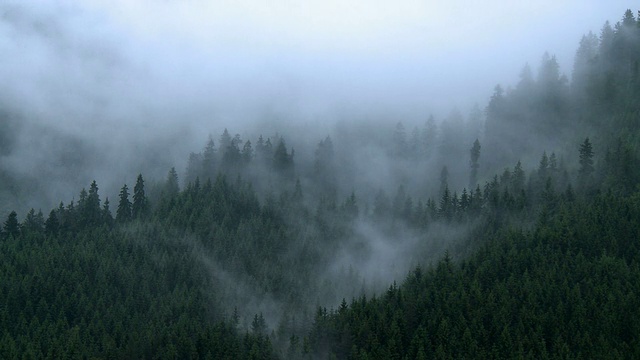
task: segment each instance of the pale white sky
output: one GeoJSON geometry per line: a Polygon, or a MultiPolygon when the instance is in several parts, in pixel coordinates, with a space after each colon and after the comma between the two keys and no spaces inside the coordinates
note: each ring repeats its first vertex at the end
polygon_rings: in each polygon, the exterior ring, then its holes
{"type": "MultiPolygon", "coordinates": [[[[428,113],[445,114],[455,105],[465,112],[474,103],[485,106],[495,84],[513,85],[524,63],[529,62],[535,71],[544,51],[556,54],[565,74],[570,75],[573,56],[581,36],[591,29],[597,33],[606,20],[618,21],[626,9],[635,6],[631,1],[612,0],[464,1],[402,0],[398,1],[358,0],[257,1],[253,0],[63,0],[53,3],[31,0],[8,0],[9,5],[21,11],[9,11],[9,26],[5,33],[0,22],[0,50],[17,56],[3,60],[0,72],[10,90],[55,103],[57,108],[67,100],[69,111],[78,111],[78,98],[67,94],[75,92],[92,97],[92,103],[142,103],[149,113],[177,114],[184,111],[210,113],[215,110],[221,120],[258,115],[238,112],[267,107],[310,119],[325,116],[334,108],[380,113],[400,117],[426,117],[428,113]],[[31,21],[45,35],[32,37],[33,30],[18,25],[31,21]],[[43,79],[55,89],[52,94],[41,94],[43,79]]],[[[122,117],[133,106],[122,109],[122,117]]]]}
{"type": "Polygon", "coordinates": [[[540,0],[536,1],[430,1],[406,0],[398,1],[354,0],[264,1],[246,0],[224,1],[190,0],[185,1],[133,0],[92,0],[93,5],[118,19],[139,33],[151,36],[172,36],[212,48],[254,47],[261,49],[294,49],[312,51],[349,51],[366,52],[409,51],[431,49],[454,48],[498,41],[510,34],[532,35],[531,31],[536,29],[545,34],[544,28],[551,27],[557,30],[578,27],[582,24],[588,27],[594,18],[600,26],[603,16],[614,14],[617,19],[625,8],[623,1],[540,0]]]}
{"type": "MultiPolygon", "coordinates": [[[[181,0],[0,0],[0,109],[18,114],[21,121],[21,135],[12,158],[2,160],[16,171],[34,175],[50,164],[50,150],[64,146],[52,135],[49,143],[40,137],[43,125],[50,134],[71,134],[97,148],[105,157],[83,185],[94,179],[110,179],[111,185],[98,181],[103,187],[117,190],[126,179],[114,179],[114,171],[128,161],[130,169],[139,169],[139,162],[182,165],[188,152],[201,150],[208,134],[227,128],[233,133],[258,132],[269,134],[286,130],[272,120],[288,121],[289,128],[308,129],[309,141],[319,141],[337,121],[380,119],[392,122],[424,122],[432,112],[439,121],[456,105],[465,115],[475,102],[484,109],[496,83],[513,86],[523,65],[528,61],[535,71],[545,50],[557,55],[564,73],[568,75],[580,37],[591,29],[598,33],[605,20],[618,21],[628,7],[635,11],[633,2],[616,0],[461,1],[296,0],[235,1],[181,0]],[[144,146],[163,150],[146,157],[133,156],[144,146]]],[[[166,169],[158,165],[159,176],[166,174],[166,169]]],[[[54,196],[56,202],[71,196],[54,196]]]]}
{"type": "MultiPolygon", "coordinates": [[[[433,99],[433,107],[439,110],[456,104],[467,106],[469,102],[484,102],[495,83],[512,84],[523,65],[528,61],[535,69],[545,50],[557,55],[563,70],[569,76],[574,53],[581,35],[590,30],[598,32],[605,20],[617,21],[633,2],[616,0],[461,1],[406,0],[398,1],[360,0],[257,1],[253,0],[217,1],[198,0],[92,0],[96,10],[118,21],[126,29],[149,41],[159,41],[187,52],[192,50],[217,62],[249,63],[251,68],[270,69],[281,76],[297,80],[302,87],[310,85],[347,98],[351,91],[367,89],[377,101],[387,93],[393,98],[397,95],[404,96],[409,104],[433,99]]],[[[399,106],[402,101],[394,98],[393,103],[399,106]]]]}

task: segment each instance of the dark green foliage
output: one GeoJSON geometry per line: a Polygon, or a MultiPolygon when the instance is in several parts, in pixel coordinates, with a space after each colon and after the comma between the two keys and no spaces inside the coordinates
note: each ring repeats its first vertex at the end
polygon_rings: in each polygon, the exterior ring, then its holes
{"type": "Polygon", "coordinates": [[[55,235],[58,233],[60,226],[57,215],[55,210],[51,210],[47,219],[45,222],[45,231],[46,233],[51,235],[55,235]]]}
{"type": "Polygon", "coordinates": [[[13,210],[8,216],[6,221],[4,223],[3,230],[3,234],[5,238],[12,237],[16,237],[18,236],[20,232],[20,228],[19,223],[17,219],[17,213],[13,210]]]}
{"type": "Polygon", "coordinates": [[[119,196],[119,201],[115,220],[119,223],[124,223],[130,221],[132,218],[132,205],[129,199],[129,195],[128,188],[126,184],[124,184],[120,191],[119,196]]]}
{"type": "Polygon", "coordinates": [[[21,226],[21,231],[28,233],[41,233],[44,229],[44,222],[45,224],[44,216],[40,210],[37,214],[34,209],[31,209],[26,216],[21,226]]]}
{"type": "Polygon", "coordinates": [[[142,219],[148,215],[149,207],[148,201],[145,193],[144,186],[144,179],[140,173],[137,178],[136,183],[134,187],[133,200],[131,207],[131,217],[134,219],[142,219]]]}
{"type": "MultiPolygon", "coordinates": [[[[201,156],[197,156],[193,161],[197,164],[190,165],[196,173],[194,178],[198,176],[203,179],[214,178],[217,164],[215,144],[213,139],[211,135],[209,135],[208,141],[205,147],[201,156]],[[196,163],[202,158],[200,166],[196,163]]],[[[226,148],[221,143],[221,149],[223,150],[226,148]]],[[[226,128],[225,131],[226,134],[226,128]]]]}
{"type": "Polygon", "coordinates": [[[46,238],[31,232],[20,234],[14,231],[12,225],[8,229],[13,235],[0,244],[0,327],[3,331],[0,337],[0,358],[7,359],[29,356],[40,359],[49,358],[185,358],[250,359],[252,351],[257,351],[265,359],[272,358],[272,348],[268,339],[251,335],[241,338],[233,325],[221,319],[219,310],[211,306],[214,302],[206,289],[215,286],[203,265],[194,258],[185,258],[184,254],[192,253],[192,243],[168,240],[173,235],[165,234],[160,240],[152,226],[129,233],[98,228],[77,231],[62,235],[55,235],[50,230],[46,238]]]}
{"type": "Polygon", "coordinates": [[[580,166],[579,172],[581,181],[584,182],[590,177],[594,170],[593,163],[593,149],[588,137],[584,141],[580,146],[580,158],[579,162],[580,166]]]}
{"type": "Polygon", "coordinates": [[[471,170],[470,174],[469,187],[472,188],[476,186],[478,173],[480,153],[481,147],[480,143],[478,139],[476,139],[473,144],[472,148],[470,150],[470,164],[471,170]]]}
{"type": "Polygon", "coordinates": [[[286,176],[290,176],[293,172],[293,164],[294,152],[288,153],[284,140],[280,139],[276,148],[273,155],[273,168],[280,174],[286,176]]]}
{"type": "Polygon", "coordinates": [[[251,142],[250,140],[247,140],[243,146],[242,152],[241,155],[242,161],[246,164],[248,164],[253,160],[254,154],[251,142]]]}
{"type": "Polygon", "coordinates": [[[174,167],[172,167],[167,175],[167,178],[165,184],[165,190],[166,194],[170,197],[177,195],[180,189],[178,179],[178,175],[174,167]]]}
{"type": "Polygon", "coordinates": [[[566,205],[542,215],[536,228],[528,232],[505,229],[488,239],[477,253],[459,264],[454,264],[447,254],[437,265],[425,271],[417,267],[399,287],[394,285],[378,297],[354,299],[351,304],[336,311],[318,310],[310,336],[311,352],[321,357],[333,354],[339,357],[406,358],[436,357],[459,358],[623,358],[640,356],[639,309],[635,294],[640,290],[640,248],[634,240],[640,238],[640,192],[630,198],[602,195],[587,203],[566,205]]]}

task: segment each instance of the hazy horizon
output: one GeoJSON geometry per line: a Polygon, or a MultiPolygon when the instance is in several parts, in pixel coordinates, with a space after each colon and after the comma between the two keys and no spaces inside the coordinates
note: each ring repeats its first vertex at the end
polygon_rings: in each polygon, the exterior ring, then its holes
{"type": "Polygon", "coordinates": [[[570,78],[573,57],[581,36],[590,31],[598,34],[605,20],[615,24],[630,5],[626,2],[573,1],[565,2],[449,2],[445,4],[412,1],[398,3],[321,1],[264,3],[251,1],[218,2],[206,1],[64,1],[49,3],[34,1],[9,1],[0,6],[0,48],[6,55],[1,61],[0,74],[4,80],[0,88],[1,110],[18,118],[18,137],[12,142],[13,154],[2,159],[3,166],[23,175],[50,174],[52,189],[61,180],[61,190],[50,193],[54,204],[78,192],[60,179],[69,160],[83,162],[88,157],[51,159],[52,154],[69,152],[75,142],[101,163],[82,165],[86,173],[73,175],[85,187],[94,178],[112,194],[124,182],[132,182],[135,173],[153,167],[152,179],[160,177],[172,164],[182,171],[190,151],[200,151],[209,133],[217,137],[224,128],[247,138],[261,132],[271,135],[285,128],[303,134],[315,143],[336,129],[336,123],[377,121],[423,123],[432,113],[439,122],[457,107],[465,117],[476,103],[483,110],[495,85],[513,86],[526,62],[536,71],[544,52],[556,55],[563,74],[570,78]]]}

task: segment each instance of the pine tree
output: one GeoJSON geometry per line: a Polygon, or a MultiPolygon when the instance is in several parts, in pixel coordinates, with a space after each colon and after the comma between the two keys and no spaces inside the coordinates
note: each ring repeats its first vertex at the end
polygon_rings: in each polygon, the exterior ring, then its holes
{"type": "Polygon", "coordinates": [[[212,136],[210,134],[205,148],[202,154],[202,170],[199,175],[203,176],[203,180],[210,178],[214,178],[215,173],[216,169],[216,153],[215,144],[212,136]]]}
{"type": "Polygon", "coordinates": [[[80,211],[82,212],[82,220],[85,225],[90,226],[96,226],[100,223],[101,217],[100,200],[98,192],[98,187],[95,180],[91,183],[89,191],[83,206],[80,211]]]}
{"type": "Polygon", "coordinates": [[[46,234],[55,235],[58,233],[60,226],[58,218],[55,210],[51,210],[47,219],[45,222],[45,232],[46,234]]]}
{"type": "Polygon", "coordinates": [[[172,197],[178,194],[179,190],[178,174],[177,173],[174,167],[172,167],[169,172],[165,183],[165,187],[168,197],[172,197]]]}
{"type": "Polygon", "coordinates": [[[356,193],[352,191],[351,195],[348,197],[343,206],[345,212],[350,219],[354,219],[357,218],[359,211],[355,194],[356,193]]]}
{"type": "Polygon", "coordinates": [[[451,220],[452,211],[451,207],[452,207],[451,195],[449,190],[448,185],[445,184],[445,189],[444,187],[443,193],[441,197],[440,202],[439,212],[440,216],[448,220],[451,220]]]}
{"type": "Polygon", "coordinates": [[[258,314],[255,314],[251,325],[252,333],[257,336],[261,336],[266,334],[267,330],[268,330],[267,325],[262,313],[258,314]]]}
{"type": "Polygon", "coordinates": [[[525,180],[526,177],[520,161],[519,160],[514,168],[511,178],[511,186],[514,193],[518,192],[524,188],[525,180]]]}
{"type": "Polygon", "coordinates": [[[222,155],[222,165],[224,170],[228,171],[236,169],[238,165],[240,165],[242,158],[241,151],[239,147],[241,140],[240,136],[241,135],[237,134],[230,140],[229,144],[225,149],[222,155]]]}
{"type": "Polygon", "coordinates": [[[102,222],[108,226],[112,226],[114,220],[110,210],[110,203],[108,197],[107,197],[104,202],[103,207],[101,214],[102,218],[102,222]]]}
{"type": "Polygon", "coordinates": [[[130,221],[132,217],[132,205],[129,199],[129,195],[128,188],[126,184],[124,184],[119,194],[119,202],[118,207],[116,213],[116,221],[119,223],[124,223],[130,221]]]}
{"type": "Polygon", "coordinates": [[[584,141],[580,146],[579,152],[580,156],[580,161],[579,159],[580,166],[579,173],[581,181],[585,182],[594,171],[593,164],[593,149],[588,137],[584,141]]]}
{"type": "Polygon", "coordinates": [[[232,139],[227,129],[225,128],[222,135],[221,134],[220,143],[220,150],[222,157],[227,152],[232,143],[232,139]]]}
{"type": "Polygon", "coordinates": [[[545,182],[547,177],[549,176],[549,159],[547,155],[546,150],[543,154],[539,163],[538,171],[538,175],[541,182],[545,182]]]}
{"type": "Polygon", "coordinates": [[[283,175],[291,175],[293,168],[293,152],[289,154],[283,139],[280,139],[276,148],[273,155],[273,166],[276,171],[283,175]]]}
{"type": "Polygon", "coordinates": [[[469,187],[472,188],[477,184],[477,175],[479,166],[478,162],[480,157],[480,153],[481,147],[478,139],[476,139],[470,151],[470,161],[471,171],[470,176],[469,187]]]}
{"type": "Polygon", "coordinates": [[[140,219],[146,217],[148,210],[148,203],[144,188],[144,182],[143,178],[140,173],[137,178],[136,183],[134,187],[133,202],[131,209],[131,214],[133,219],[140,219]]]}
{"type": "Polygon", "coordinates": [[[243,163],[246,164],[250,164],[252,160],[254,155],[252,147],[250,140],[247,140],[244,145],[242,151],[241,155],[243,163]]]}
{"type": "Polygon", "coordinates": [[[441,197],[444,195],[445,188],[448,188],[448,180],[449,174],[447,166],[443,166],[443,167],[440,174],[440,186],[438,195],[441,197]]]}
{"type": "Polygon", "coordinates": [[[292,199],[295,203],[299,204],[302,202],[304,198],[301,183],[299,178],[297,178],[296,181],[293,194],[292,199]]]}
{"type": "Polygon", "coordinates": [[[42,212],[40,210],[37,214],[32,207],[28,213],[23,222],[21,227],[22,231],[30,232],[33,233],[37,233],[41,232],[44,228],[44,220],[42,212]]]}
{"type": "Polygon", "coordinates": [[[8,216],[8,217],[4,224],[3,229],[3,235],[7,238],[13,236],[13,237],[17,237],[18,236],[20,232],[20,228],[19,223],[17,219],[17,213],[13,210],[8,216]]]}

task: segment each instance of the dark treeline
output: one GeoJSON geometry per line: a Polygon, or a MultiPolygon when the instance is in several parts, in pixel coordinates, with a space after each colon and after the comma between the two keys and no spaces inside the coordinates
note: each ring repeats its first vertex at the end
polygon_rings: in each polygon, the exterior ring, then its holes
{"type": "MultiPolygon", "coordinates": [[[[312,146],[290,135],[258,136],[250,141],[225,129],[218,140],[211,135],[202,150],[191,154],[183,177],[173,167],[164,179],[146,181],[141,175],[121,188],[116,201],[102,200],[95,180],[76,199],[45,213],[31,209],[21,220],[15,210],[7,216],[0,233],[0,358],[351,358],[355,359],[490,358],[639,358],[638,315],[640,212],[640,177],[639,96],[640,24],[629,10],[615,27],[605,24],[599,37],[590,33],[582,39],[570,81],[561,75],[555,58],[546,54],[535,78],[527,65],[515,89],[497,87],[484,112],[477,108],[466,118],[456,109],[439,124],[431,117],[408,132],[402,122],[387,127],[344,127],[312,146]]],[[[18,186],[9,173],[0,172],[7,187],[18,186]]],[[[0,155],[10,151],[11,143],[2,141],[0,155]]]]}

